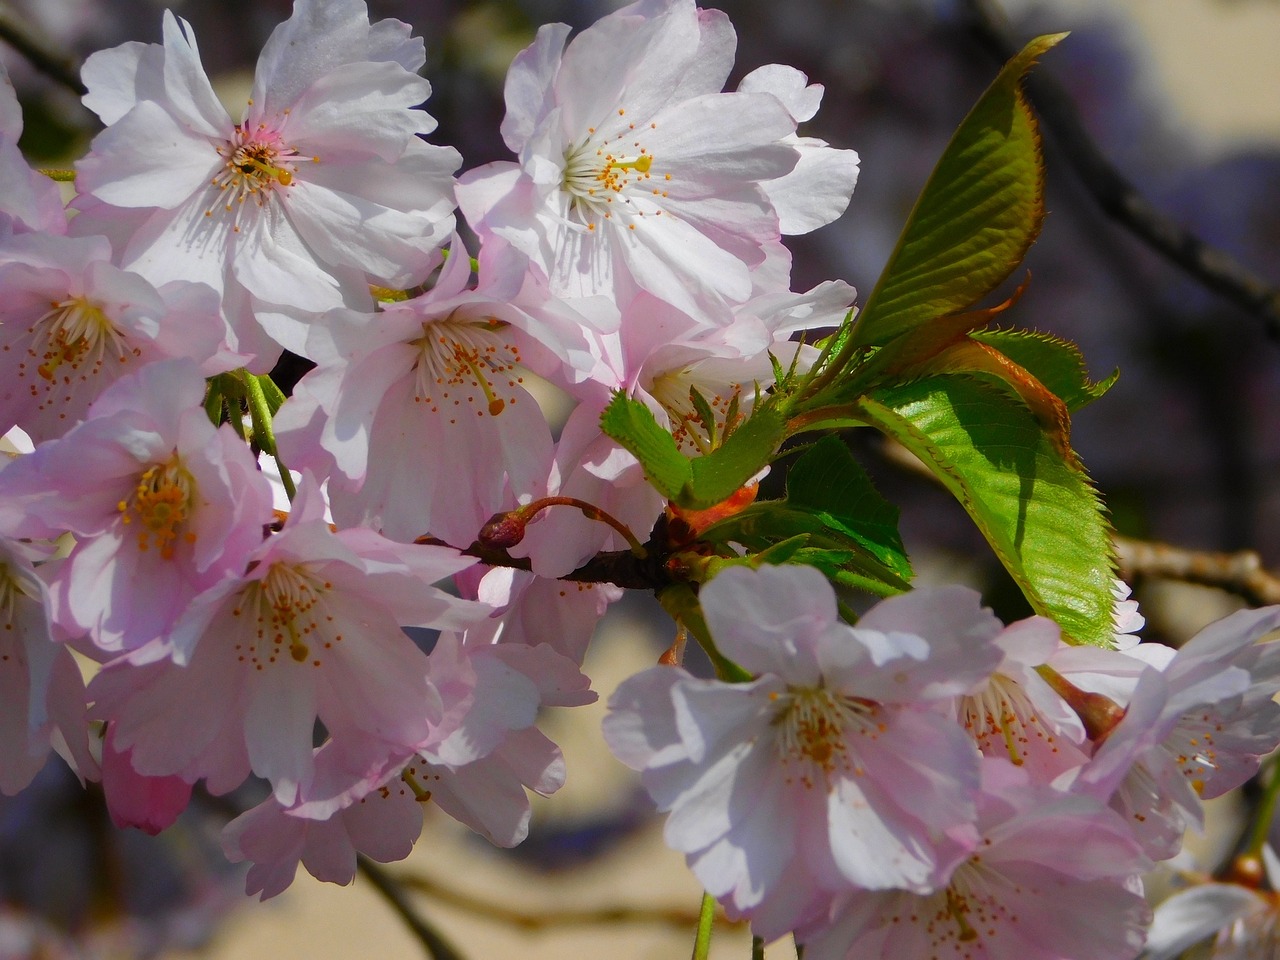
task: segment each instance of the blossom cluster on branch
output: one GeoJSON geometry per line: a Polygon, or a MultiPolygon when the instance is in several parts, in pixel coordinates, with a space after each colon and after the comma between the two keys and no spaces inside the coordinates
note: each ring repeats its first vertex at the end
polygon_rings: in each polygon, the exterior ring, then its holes
{"type": "Polygon", "coordinates": [[[1135,640],[1142,620],[1117,586],[1102,508],[1069,444],[1069,412],[1103,394],[1062,340],[986,328],[1002,309],[976,307],[1015,267],[1043,216],[1038,137],[1017,83],[1052,37],[1009,66],[957,134],[861,317],[844,281],[792,292],[786,237],[820,228],[845,212],[858,174],[858,155],[797,132],[818,111],[824,90],[787,65],[759,66],[726,92],[736,41],[727,16],[685,0],[637,0],[578,34],[549,24],[510,66],[502,136],[516,158],[462,172],[457,151],[432,143],[423,42],[399,21],[370,22],[363,0],[300,0],[263,49],[248,103],[229,113],[208,82],[190,26],[166,12],[161,44],[128,43],[88,58],[85,103],[106,125],[76,167],[71,204],[16,151],[22,118],[10,86],[0,92],[0,418],[34,443],[0,468],[0,791],[22,791],[54,749],[85,779],[100,780],[115,821],[158,833],[186,807],[194,785],[221,796],[257,776],[271,794],[224,829],[227,857],[248,863],[248,893],[274,897],[304,868],[322,880],[350,882],[358,853],[386,863],[409,854],[428,800],[498,845],[517,845],[529,829],[529,792],[553,794],[567,776],[560,750],[536,727],[540,709],[595,700],[582,668],[594,625],[625,588],[653,589],[675,621],[673,650],[614,694],[603,734],[667,816],[666,835],[709,893],[766,939],[792,933],[810,957],[1134,958],[1150,921],[1139,877],[1203,820],[1201,801],[1239,787],[1280,739],[1280,646],[1258,642],[1280,625],[1280,607],[1238,614],[1210,627],[1178,652],[1135,640]],[[978,523],[1039,614],[1006,627],[965,587],[914,588],[892,508],[833,434],[856,425],[890,433],[926,459],[978,523]],[[758,481],[808,433],[781,500],[756,502],[758,481]],[[528,387],[536,376],[576,403],[557,435],[528,387]],[[287,350],[312,365],[286,398],[268,375],[287,350]],[[718,676],[698,679],[680,665],[689,638],[706,648],[718,676]],[[290,502],[281,502],[261,467],[274,458],[290,502]],[[480,243],[473,256],[458,231],[459,211],[480,243]],[[427,654],[405,629],[436,634],[427,654]]]}

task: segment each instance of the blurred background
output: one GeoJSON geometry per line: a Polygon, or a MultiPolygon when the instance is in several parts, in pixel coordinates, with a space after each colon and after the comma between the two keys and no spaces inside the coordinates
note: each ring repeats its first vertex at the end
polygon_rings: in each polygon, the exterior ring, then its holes
{"type": "MultiPolygon", "coordinates": [[[[843,277],[868,294],[923,183],[955,126],[999,68],[1001,58],[975,27],[976,9],[996,6],[1019,42],[1043,32],[1073,31],[1038,69],[1066,89],[1087,133],[1142,197],[1273,284],[1280,284],[1280,7],[1278,0],[1002,0],[1001,5],[948,0],[719,0],[740,34],[736,78],[766,62],[793,64],[827,87],[823,108],[803,132],[860,152],[863,170],[851,206],[840,222],[793,242],[795,290],[843,277]]],[[[1078,342],[1096,380],[1122,370],[1114,390],[1075,418],[1074,444],[1105,495],[1117,527],[1123,534],[1214,551],[1257,550],[1272,569],[1280,563],[1280,342],[1265,335],[1263,322],[1207,290],[1104,216],[1064,154],[1062,133],[1047,129],[1048,221],[1026,264],[1033,277],[1027,294],[1006,319],[1078,342]]],[[[265,907],[243,900],[239,872],[223,863],[215,839],[225,813],[198,802],[177,828],[160,838],[117,834],[89,796],[53,766],[27,795],[0,801],[0,960],[22,957],[418,957],[422,948],[363,877],[350,889],[323,887],[301,876],[288,893],[265,907]]],[[[687,955],[699,892],[620,768],[598,740],[599,707],[548,718],[548,733],[565,746],[571,778],[563,794],[537,810],[531,841],[514,853],[495,852],[435,815],[409,864],[391,869],[434,891],[414,901],[469,957],[561,957],[574,950],[626,960],[687,955]]],[[[426,108],[441,122],[433,141],[457,146],[467,167],[510,156],[498,135],[504,70],[541,22],[560,20],[581,28],[618,5],[594,0],[372,0],[371,15],[408,21],[426,41],[433,94],[426,108]]],[[[904,538],[923,579],[970,581],[1009,619],[1026,612],[963,511],[944,493],[870,442],[856,448],[888,497],[902,507],[904,538]]],[[[0,3],[0,16],[75,59],[126,40],[158,41],[163,0],[28,0],[0,3]]],[[[261,43],[290,10],[287,0],[181,0],[167,5],[193,24],[206,68],[234,102],[243,99],[261,43]]],[[[0,52],[27,111],[23,147],[37,165],[65,165],[83,153],[98,127],[73,94],[36,71],[2,42],[0,52]]],[[[621,678],[649,664],[669,641],[643,598],[628,599],[606,623],[586,665],[604,699],[621,678]]],[[[1225,594],[1146,581],[1137,584],[1151,639],[1180,640],[1239,603],[1225,594]]],[[[750,939],[739,929],[718,938],[713,957],[747,957],[750,939]]]]}

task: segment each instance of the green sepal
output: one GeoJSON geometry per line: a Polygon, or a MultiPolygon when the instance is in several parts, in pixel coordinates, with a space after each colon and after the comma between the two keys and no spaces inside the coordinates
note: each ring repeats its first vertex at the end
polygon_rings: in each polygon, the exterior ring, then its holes
{"type": "Polygon", "coordinates": [[[653,487],[668,500],[676,500],[688,486],[693,475],[689,459],[680,452],[670,432],[660,426],[646,405],[617,391],[600,417],[601,430],[636,457],[653,487]]]}
{"type": "Polygon", "coordinates": [[[724,501],[760,472],[768,464],[784,438],[785,420],[775,405],[766,401],[757,403],[749,416],[710,454],[690,460],[692,478],[681,492],[677,502],[684,508],[704,509],[724,501]]]}
{"type": "Polygon", "coordinates": [[[1012,402],[998,387],[964,375],[940,375],[877,390],[860,401],[861,415],[915,454],[960,501],[1036,611],[1057,621],[1068,641],[1109,647],[1114,645],[1113,611],[1114,555],[1110,528],[1098,495],[1078,463],[1069,462],[1027,407],[1012,402]]]}

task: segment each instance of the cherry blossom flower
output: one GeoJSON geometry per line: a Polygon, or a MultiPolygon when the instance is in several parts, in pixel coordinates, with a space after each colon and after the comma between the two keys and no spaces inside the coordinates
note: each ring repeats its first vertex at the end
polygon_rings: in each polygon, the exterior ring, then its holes
{"type": "MultiPolygon", "coordinates": [[[[383,863],[405,858],[422,828],[424,803],[429,800],[497,845],[512,846],[525,839],[531,810],[526,789],[548,796],[564,784],[565,767],[559,749],[533,726],[542,705],[577,705],[594,700],[586,678],[568,661],[546,646],[532,648],[517,644],[463,644],[460,635],[447,633],[440,637],[429,658],[433,679],[444,699],[443,713],[430,738],[405,764],[339,810],[306,802],[287,809],[272,798],[237,818],[223,832],[223,846],[232,861],[250,860],[246,891],[269,899],[290,885],[300,862],[317,879],[344,884],[354,878],[357,851],[383,863]]],[[[337,746],[332,740],[315,752],[318,777],[330,776],[337,746]]]]}
{"type": "Polygon", "coordinates": [[[1160,861],[1176,854],[1186,827],[1203,828],[1202,798],[1212,798],[1240,785],[1257,770],[1259,759],[1280,744],[1280,705],[1272,699],[1280,676],[1280,644],[1256,642],[1280,626],[1280,606],[1242,611],[1209,625],[1173,654],[1147,654],[1154,645],[1140,644],[1120,656],[1154,658],[1156,665],[1143,669],[1125,705],[1123,718],[1104,735],[1089,764],[1080,770],[1076,788],[1111,800],[1112,806],[1128,818],[1148,855],[1160,861]]]}
{"type": "Polygon", "coordinates": [[[915,956],[944,960],[1131,960],[1141,947],[1150,912],[1140,892],[1139,873],[1146,865],[1122,819],[1090,798],[1060,794],[1046,785],[1037,785],[1002,760],[986,760],[978,816],[981,844],[954,870],[943,888],[924,894],[901,891],[853,892],[836,901],[829,916],[811,931],[797,931],[797,940],[804,943],[806,959],[824,960],[896,960],[915,956]]]}
{"type": "Polygon", "coordinates": [[[503,137],[519,161],[493,163],[463,175],[457,188],[460,206],[477,233],[506,241],[549,279],[553,294],[572,297],[616,294],[623,300],[637,286],[694,314],[705,301],[743,302],[752,295],[751,268],[764,262],[771,244],[780,236],[779,216],[764,185],[790,174],[801,157],[793,141],[796,119],[772,92],[721,93],[737,41],[724,14],[697,9],[692,0],[641,0],[604,17],[567,43],[569,27],[559,24],[541,27],[534,44],[517,57],[508,72],[503,137]]]}
{"type": "Polygon", "coordinates": [[[194,597],[226,576],[239,573],[272,519],[270,490],[246,445],[227,427],[215,430],[203,409],[204,383],[191,360],[178,359],[149,364],[115,382],[90,406],[87,420],[0,471],[0,497],[10,497],[48,527],[72,532],[79,538],[69,557],[51,581],[54,617],[73,636],[87,632],[96,646],[107,653],[131,649],[166,635],[194,597]]]}
{"type": "Polygon", "coordinates": [[[1275,956],[1280,944],[1280,886],[1280,860],[1270,846],[1263,846],[1262,857],[1269,889],[1255,889],[1236,883],[1204,882],[1175,893],[1159,904],[1150,926],[1144,960],[1173,960],[1200,942],[1212,941],[1203,954],[1205,960],[1257,960],[1275,956]]]}
{"type": "Polygon", "coordinates": [[[305,799],[339,806],[426,741],[444,711],[424,656],[402,632],[401,625],[456,629],[489,613],[487,607],[447,595],[432,585],[475,562],[448,548],[400,545],[360,528],[333,532],[323,517],[324,503],[313,481],[306,476],[283,530],[263,543],[250,557],[244,574],[227,577],[189,603],[165,643],[157,641],[107,665],[90,683],[96,718],[113,722],[116,747],[132,751],[133,768],[147,776],[179,775],[191,782],[206,777],[210,791],[221,793],[238,786],[251,771],[271,782],[276,800],[288,808],[305,799]],[[311,741],[316,720],[322,721],[349,776],[318,779],[311,741]]]}
{"type": "Polygon", "coordinates": [[[12,233],[44,233],[58,235],[66,233],[67,222],[59,189],[56,183],[31,169],[17,146],[23,129],[23,119],[20,106],[4,65],[0,62],[0,236],[12,233]]]}
{"type": "Polygon", "coordinates": [[[1048,661],[1061,644],[1059,626],[1046,618],[1034,617],[1008,626],[994,641],[1005,656],[982,690],[957,700],[958,719],[975,740],[984,756],[997,756],[1027,770],[1036,782],[1049,782],[1062,773],[1083,766],[1089,755],[1085,729],[1078,716],[1034,669],[1048,661]]]}
{"type": "Polygon", "coordinates": [[[50,620],[48,591],[33,563],[48,560],[47,552],[32,544],[0,537],[0,792],[10,796],[25,788],[43,767],[54,742],[65,744],[69,760],[81,776],[96,777],[98,767],[88,750],[85,691],[83,681],[62,636],[50,620]]]}
{"type": "Polygon", "coordinates": [[[502,289],[469,289],[470,263],[462,245],[457,243],[433,289],[417,298],[387,306],[376,314],[355,315],[313,326],[303,351],[319,365],[301,381],[277,418],[276,436],[288,463],[328,476],[333,513],[340,525],[364,524],[405,542],[427,533],[459,546],[470,545],[485,522],[501,508],[543,495],[551,468],[552,436],[544,415],[522,382],[529,366],[551,373],[567,358],[567,344],[583,335],[560,324],[555,330],[510,302],[516,293],[502,289]]]}
{"type": "Polygon", "coordinates": [[[208,375],[239,366],[243,358],[218,353],[224,338],[216,294],[205,285],[173,280],[160,292],[139,276],[112,266],[110,245],[104,237],[72,238],[34,234],[18,235],[0,243],[0,285],[6,292],[0,309],[0,417],[21,426],[35,442],[61,435],[81,420],[93,400],[111,383],[127,372],[155,360],[183,356],[193,358],[208,375]]]}
{"type": "Polygon", "coordinates": [[[972,741],[937,708],[939,701],[970,692],[988,678],[1000,657],[992,642],[1000,623],[979,605],[977,595],[960,587],[917,591],[879,603],[852,628],[838,619],[834,592],[824,576],[809,567],[762,567],[759,571],[731,567],[702,587],[699,600],[719,652],[758,677],[740,685],[698,680],[678,668],[658,667],[625,681],[612,698],[604,735],[615,755],[642,773],[642,782],[661,810],[671,811],[664,834],[669,845],[683,852],[705,889],[725,902],[731,913],[751,915],[757,933],[767,938],[783,934],[841,890],[899,888],[925,893],[934,890],[972,849],[980,757],[972,741]]]}
{"type": "MultiPolygon", "coordinates": [[[[252,297],[251,312],[321,311],[344,305],[368,305],[367,280],[402,288],[424,279],[433,252],[453,229],[452,173],[460,161],[454,149],[428,145],[417,136],[434,130],[434,119],[414,107],[428,97],[431,86],[415,74],[425,61],[422,42],[408,38],[408,26],[392,20],[370,25],[364,0],[299,0],[291,17],[275,29],[262,52],[248,106],[237,123],[219,103],[205,75],[191,30],[166,11],[163,45],[129,44],[91,56],[85,66],[86,104],[108,124],[78,166],[78,185],[85,195],[75,229],[113,235],[122,265],[159,284],[173,279],[204,281],[234,300],[252,297]]],[[[231,309],[236,349],[273,359],[261,331],[231,309]]]]}

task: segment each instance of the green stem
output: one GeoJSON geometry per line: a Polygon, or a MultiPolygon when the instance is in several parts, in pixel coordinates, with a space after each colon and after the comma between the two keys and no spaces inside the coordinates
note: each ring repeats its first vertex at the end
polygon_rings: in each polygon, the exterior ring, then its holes
{"type": "Polygon", "coordinates": [[[1264,788],[1263,796],[1257,807],[1245,850],[1245,855],[1261,858],[1262,849],[1266,844],[1280,795],[1280,761],[1273,761],[1271,765],[1270,776],[1264,788]]]}
{"type": "MultiPolygon", "coordinates": [[[[269,381],[269,377],[261,377],[245,372],[243,381],[255,437],[261,449],[273,457],[278,467],[287,496],[291,502],[296,496],[296,488],[290,475],[278,452],[272,428],[272,412],[271,405],[262,381],[269,381]]],[[[279,393],[278,387],[274,392],[279,393]]]]}
{"type": "Polygon", "coordinates": [[[752,941],[752,947],[751,960],[765,960],[765,944],[763,939],[757,936],[753,936],[752,941]]]}
{"type": "Polygon", "coordinates": [[[701,903],[692,960],[708,960],[714,924],[716,901],[712,895],[704,892],[701,903]]]}

